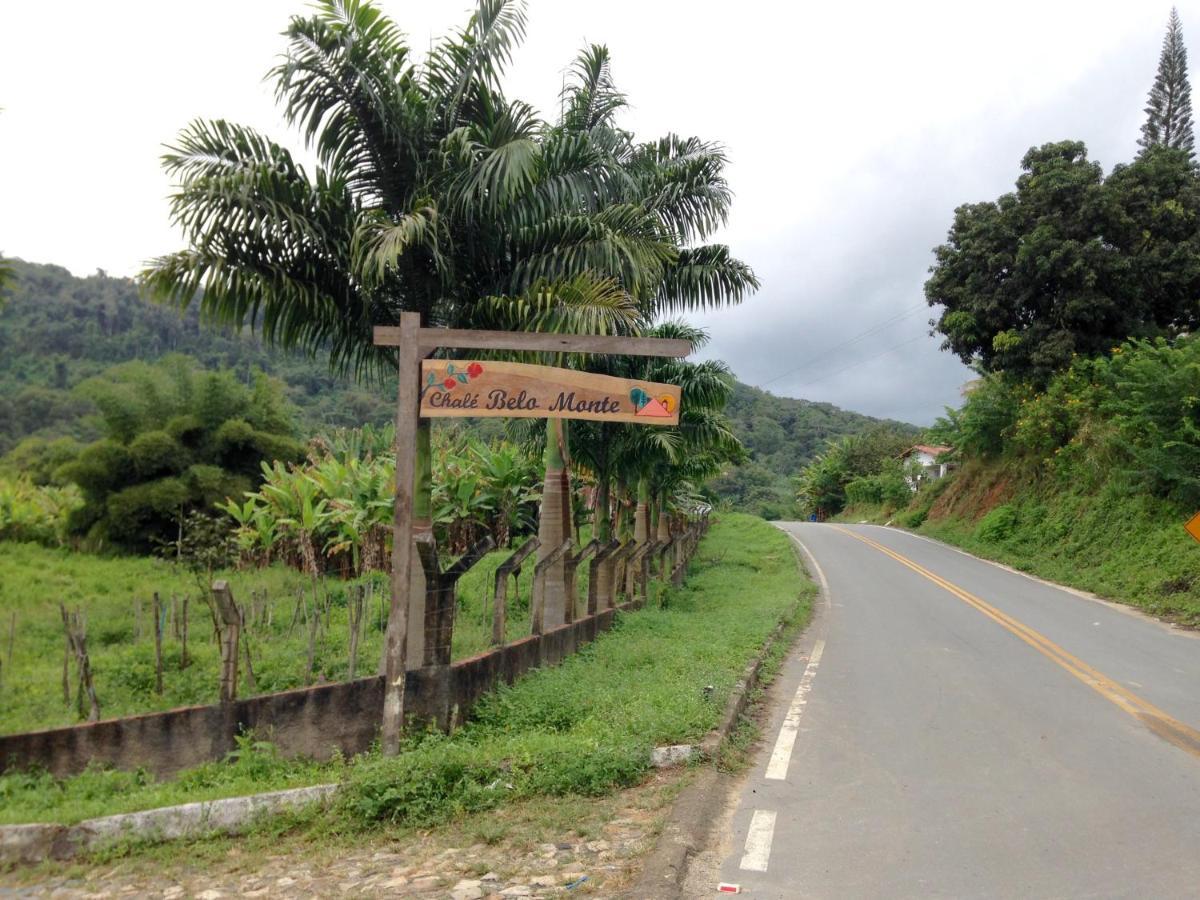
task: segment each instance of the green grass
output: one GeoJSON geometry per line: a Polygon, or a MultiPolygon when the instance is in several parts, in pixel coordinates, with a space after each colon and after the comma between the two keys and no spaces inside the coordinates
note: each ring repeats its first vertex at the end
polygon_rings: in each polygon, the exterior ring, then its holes
{"type": "Polygon", "coordinates": [[[835,521],[885,523],[907,528],[1043,578],[1093,593],[1190,626],[1200,626],[1200,546],[1182,528],[1191,511],[1125,484],[1119,476],[1110,473],[1095,489],[1086,489],[1063,479],[1032,476],[1027,468],[1011,463],[974,461],[955,474],[916,495],[907,509],[897,511],[879,507],[857,506],[846,509],[835,521]]]}
{"type": "MultiPolygon", "coordinates": [[[[759,519],[741,514],[723,514],[702,543],[685,586],[663,590],[663,606],[618,616],[614,628],[556,667],[535,672],[485,698],[474,710],[472,721],[451,735],[419,734],[409,738],[401,756],[387,759],[370,752],[346,764],[309,765],[276,759],[266,749],[249,753],[246,767],[259,767],[261,780],[250,779],[256,790],[339,779],[345,784],[335,815],[357,827],[379,822],[414,827],[524,799],[548,796],[596,796],[639,781],[647,774],[649,750],[659,744],[695,742],[714,727],[743,668],[781,618],[796,613],[803,621],[815,590],[800,574],[788,536],[759,519]]],[[[0,821],[73,821],[90,816],[200,799],[188,778],[160,783],[119,773],[92,773],[58,782],[17,775],[0,776],[0,821]]],[[[235,771],[226,786],[205,774],[205,797],[247,792],[235,771]]],[[[223,767],[204,766],[209,774],[223,767]]]]}
{"type": "MultiPolygon", "coordinates": [[[[158,558],[103,557],[28,544],[0,542],[0,734],[71,725],[81,720],[74,704],[64,704],[62,689],[64,634],[58,603],[83,610],[86,618],[88,647],[97,695],[104,718],[217,702],[220,658],[207,606],[200,602],[200,586],[192,575],[158,558]],[[155,690],[151,597],[156,590],[170,606],[172,597],[189,596],[189,667],[180,669],[181,646],[171,622],[164,632],[164,690],[160,696],[155,690]]],[[[308,637],[303,621],[291,627],[300,591],[312,612],[311,581],[292,569],[276,567],[218,573],[229,581],[237,602],[248,608],[253,591],[268,596],[270,623],[251,624],[247,632],[257,689],[250,691],[243,664],[240,697],[304,686],[308,637]]],[[[493,551],[463,577],[458,586],[459,605],[452,652],[456,660],[487,650],[491,634],[491,600],[495,571],[511,551],[493,551]]],[[[313,680],[338,681],[348,677],[348,583],[327,577],[318,586],[319,595],[329,594],[328,628],[323,624],[315,643],[313,680]]],[[[385,576],[379,576],[358,655],[357,676],[375,672],[381,652],[388,594],[385,576]]],[[[509,580],[507,637],[512,640],[528,634],[532,563],[528,563],[515,588],[509,580]]],[[[578,572],[580,603],[587,597],[587,565],[578,572]]]]}
{"type": "Polygon", "coordinates": [[[1050,580],[1088,591],[1188,625],[1200,625],[1200,546],[1182,528],[1190,513],[1164,501],[1110,482],[1093,494],[1050,486],[1020,486],[1008,501],[991,509],[977,521],[960,517],[929,517],[919,532],[1050,580]]]}

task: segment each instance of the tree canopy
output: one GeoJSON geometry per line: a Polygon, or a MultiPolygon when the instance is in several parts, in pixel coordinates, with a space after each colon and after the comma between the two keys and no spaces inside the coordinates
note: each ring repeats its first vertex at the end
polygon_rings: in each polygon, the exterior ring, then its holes
{"type": "Polygon", "coordinates": [[[1067,141],[1033,148],[1025,156],[1015,190],[993,201],[959,206],[946,243],[935,249],[935,263],[924,289],[929,305],[943,307],[934,327],[946,338],[943,345],[969,364],[1042,383],[1077,355],[1093,356],[1129,338],[1176,334],[1196,329],[1200,315],[1200,180],[1186,150],[1151,147],[1131,163],[1117,166],[1107,178],[1081,142],[1067,141]]]}

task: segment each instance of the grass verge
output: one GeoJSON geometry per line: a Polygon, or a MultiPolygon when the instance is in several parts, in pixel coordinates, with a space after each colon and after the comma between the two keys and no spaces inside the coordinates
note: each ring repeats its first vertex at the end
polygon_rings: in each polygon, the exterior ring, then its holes
{"type": "MultiPolygon", "coordinates": [[[[555,668],[539,670],[483,699],[470,723],[450,736],[433,733],[410,736],[401,755],[390,759],[368,753],[348,763],[308,764],[272,758],[268,749],[247,745],[244,764],[256,791],[334,780],[344,782],[335,816],[354,828],[378,824],[421,826],[535,797],[596,796],[640,781],[647,773],[652,746],[696,742],[718,723],[731,688],[781,617],[801,607],[797,621],[805,620],[815,588],[800,575],[788,536],[765,522],[747,515],[723,514],[702,543],[684,587],[663,590],[662,605],[619,617],[613,629],[555,668]]],[[[216,773],[238,769],[234,766],[207,766],[160,784],[143,774],[94,772],[63,781],[19,775],[0,776],[0,821],[77,821],[86,817],[248,792],[242,779],[219,784],[216,773]],[[193,772],[208,771],[202,792],[198,791],[193,772]]]]}
{"type": "Polygon", "coordinates": [[[898,510],[861,506],[849,507],[836,519],[847,522],[892,523],[1051,581],[1090,592],[1188,626],[1200,626],[1200,546],[1182,528],[1191,511],[1135,488],[1113,473],[1092,488],[1043,475],[1039,478],[1017,464],[973,462],[952,476],[917,494],[908,509],[898,510]]]}

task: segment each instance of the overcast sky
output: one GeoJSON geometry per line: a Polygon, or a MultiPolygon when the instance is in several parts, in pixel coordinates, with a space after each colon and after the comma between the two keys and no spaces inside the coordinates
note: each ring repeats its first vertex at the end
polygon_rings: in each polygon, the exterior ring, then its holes
{"type": "MultiPolygon", "coordinates": [[[[1168,2],[908,2],[806,3],[529,0],[529,35],[510,72],[508,92],[552,114],[565,67],[585,41],[609,45],[616,79],[633,104],[624,122],[643,138],[674,131],[724,143],[732,162],[727,172],[737,197],[729,227],[718,237],[754,266],[764,285],[740,307],[697,318],[712,331],[711,355],[727,359],[741,379],[781,395],[828,401],[849,409],[925,424],[958,399],[970,373],[930,338],[922,290],[933,247],[944,238],[955,205],[993,198],[1013,185],[1025,149],[1051,140],[1082,139],[1106,170],[1132,157],[1170,6],[1168,2]]],[[[205,0],[108,3],[6,4],[0,72],[0,253],[65,266],[75,273],[135,274],[146,259],[181,246],[167,219],[168,181],[158,165],[162,147],[193,117],[221,117],[249,124],[295,147],[261,78],[283,46],[279,33],[303,0],[205,0]]],[[[467,18],[467,0],[382,1],[418,48],[467,18]]],[[[1200,0],[1180,3],[1185,39],[1200,50],[1200,0]]]]}

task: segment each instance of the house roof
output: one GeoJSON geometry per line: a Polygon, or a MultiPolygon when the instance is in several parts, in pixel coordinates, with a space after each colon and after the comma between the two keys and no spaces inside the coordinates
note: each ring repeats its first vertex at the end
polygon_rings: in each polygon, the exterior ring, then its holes
{"type": "Polygon", "coordinates": [[[905,458],[917,452],[923,452],[935,457],[953,450],[951,446],[917,444],[900,454],[900,458],[905,458]]]}

